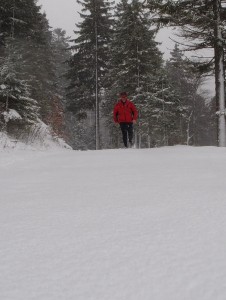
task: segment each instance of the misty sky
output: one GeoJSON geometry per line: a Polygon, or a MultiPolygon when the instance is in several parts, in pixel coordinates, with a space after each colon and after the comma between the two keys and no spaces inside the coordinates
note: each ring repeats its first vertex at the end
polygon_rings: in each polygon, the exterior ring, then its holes
{"type": "Polygon", "coordinates": [[[78,4],[76,0],[38,0],[38,4],[43,6],[42,7],[42,11],[45,11],[50,24],[53,28],[55,28],[59,27],[65,30],[69,36],[73,36],[73,30],[75,30],[75,25],[79,20],[79,15],[77,11],[80,11],[81,7],[78,4]]]}

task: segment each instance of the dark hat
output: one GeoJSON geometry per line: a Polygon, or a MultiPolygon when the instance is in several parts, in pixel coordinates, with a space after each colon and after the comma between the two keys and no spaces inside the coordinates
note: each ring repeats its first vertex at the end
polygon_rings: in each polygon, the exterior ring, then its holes
{"type": "Polygon", "coordinates": [[[127,96],[127,92],[122,92],[121,91],[120,96],[127,96]]]}

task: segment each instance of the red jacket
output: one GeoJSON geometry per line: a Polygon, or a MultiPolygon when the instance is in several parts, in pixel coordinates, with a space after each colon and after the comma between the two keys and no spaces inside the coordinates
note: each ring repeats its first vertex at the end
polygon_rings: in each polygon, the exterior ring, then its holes
{"type": "Polygon", "coordinates": [[[118,123],[125,122],[133,122],[133,120],[137,120],[138,114],[138,112],[135,106],[132,102],[127,99],[126,98],[126,102],[124,104],[121,99],[116,105],[115,104],[113,115],[114,113],[114,122],[118,123]]]}

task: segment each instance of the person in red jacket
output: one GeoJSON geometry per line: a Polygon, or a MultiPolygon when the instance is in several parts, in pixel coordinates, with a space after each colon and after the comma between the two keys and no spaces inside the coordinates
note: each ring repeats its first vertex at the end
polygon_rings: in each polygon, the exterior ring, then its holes
{"type": "Polygon", "coordinates": [[[114,117],[114,121],[115,123],[119,123],[121,128],[123,140],[123,142],[126,148],[128,147],[128,139],[129,141],[129,146],[132,147],[133,141],[133,124],[135,124],[137,120],[138,114],[138,112],[135,106],[127,97],[127,93],[125,92],[121,92],[120,95],[120,99],[116,105],[115,105],[113,113],[114,117]]]}

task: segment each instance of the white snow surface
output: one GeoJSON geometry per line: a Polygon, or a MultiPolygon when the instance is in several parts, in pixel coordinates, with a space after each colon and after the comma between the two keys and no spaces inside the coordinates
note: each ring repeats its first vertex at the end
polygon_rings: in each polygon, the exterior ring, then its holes
{"type": "Polygon", "coordinates": [[[15,110],[13,109],[9,109],[8,113],[7,111],[6,111],[2,113],[4,117],[5,121],[9,122],[7,121],[11,120],[22,119],[22,118],[19,113],[15,110]]]}
{"type": "Polygon", "coordinates": [[[55,150],[45,151],[19,150],[0,150],[0,299],[7,300],[226,300],[226,148],[177,146],[157,149],[129,149],[90,151],[55,150]]]}

